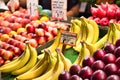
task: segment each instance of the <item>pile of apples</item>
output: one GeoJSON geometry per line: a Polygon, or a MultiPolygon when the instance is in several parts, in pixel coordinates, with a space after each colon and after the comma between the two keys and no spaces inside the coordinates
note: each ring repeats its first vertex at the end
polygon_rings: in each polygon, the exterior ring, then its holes
{"type": "Polygon", "coordinates": [[[26,41],[29,41],[30,45],[35,48],[36,48],[45,44],[45,43],[50,41],[54,39],[57,34],[58,28],[63,28],[61,29],[65,30],[69,27],[68,24],[57,22],[53,22],[49,21],[49,17],[47,20],[42,19],[44,18],[36,15],[29,15],[26,9],[22,8],[18,8],[20,9],[12,13],[9,11],[1,12],[0,15],[0,66],[9,61],[13,60],[13,59],[18,57],[22,54],[25,49],[26,41]]]}
{"type": "Polygon", "coordinates": [[[102,3],[101,5],[96,5],[95,7],[91,7],[90,9],[92,16],[88,17],[91,19],[97,22],[99,25],[104,27],[109,25],[110,22],[113,22],[120,23],[120,8],[115,4],[102,3]]]}
{"type": "Polygon", "coordinates": [[[116,44],[110,44],[110,43],[106,45],[105,46],[103,49],[99,49],[94,52],[93,56],[89,56],[85,57],[82,63],[82,66],[81,66],[77,64],[73,64],[70,68],[69,73],[68,71],[64,71],[60,73],[59,78],[59,80],[120,80],[120,40],[119,38],[116,42],[116,44]]]}

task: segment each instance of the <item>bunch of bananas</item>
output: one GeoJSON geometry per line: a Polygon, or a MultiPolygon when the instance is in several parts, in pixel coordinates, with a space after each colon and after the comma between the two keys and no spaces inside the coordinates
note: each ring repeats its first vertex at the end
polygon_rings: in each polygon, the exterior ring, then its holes
{"type": "Polygon", "coordinates": [[[45,49],[44,51],[44,55],[45,55],[42,59],[38,61],[36,65],[28,71],[20,75],[15,78],[17,80],[32,80],[30,79],[37,80],[57,80],[60,73],[65,70],[69,70],[69,69],[72,64],[70,60],[64,57],[63,53],[62,53],[60,48],[58,48],[55,50],[57,54],[57,56],[52,55],[52,54],[49,49],[45,49]]]}
{"type": "Polygon", "coordinates": [[[19,75],[24,73],[30,69],[36,64],[37,60],[37,53],[36,49],[32,47],[28,42],[26,45],[26,48],[22,55],[18,58],[8,63],[7,63],[0,67],[0,71],[3,73],[11,73],[13,75],[19,75]]]}

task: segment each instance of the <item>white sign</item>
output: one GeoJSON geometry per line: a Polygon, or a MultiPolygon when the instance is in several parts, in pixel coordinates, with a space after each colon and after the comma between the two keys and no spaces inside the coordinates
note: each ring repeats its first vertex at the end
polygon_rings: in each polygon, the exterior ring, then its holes
{"type": "Polygon", "coordinates": [[[76,33],[66,32],[62,32],[60,41],[62,44],[74,46],[76,45],[77,38],[77,34],[76,33]]]}
{"type": "Polygon", "coordinates": [[[37,4],[38,6],[38,0],[27,0],[27,6],[28,14],[33,15],[38,15],[37,4]]]}
{"type": "Polygon", "coordinates": [[[52,5],[51,3],[52,9],[52,17],[55,18],[65,20],[67,20],[67,0],[52,0],[52,5]]]}

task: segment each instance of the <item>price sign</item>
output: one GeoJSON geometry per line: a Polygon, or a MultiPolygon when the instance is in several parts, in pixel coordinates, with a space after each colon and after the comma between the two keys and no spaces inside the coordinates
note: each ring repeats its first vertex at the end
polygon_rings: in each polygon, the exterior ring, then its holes
{"type": "Polygon", "coordinates": [[[84,13],[86,9],[87,5],[87,2],[81,2],[80,6],[79,11],[80,12],[84,13]]]}
{"type": "Polygon", "coordinates": [[[38,0],[33,0],[35,1],[31,0],[27,0],[27,6],[28,14],[33,15],[38,15],[37,4],[38,6],[38,0]]]}
{"type": "Polygon", "coordinates": [[[62,32],[60,41],[61,43],[66,45],[75,46],[76,44],[77,38],[77,34],[76,33],[66,32],[62,32]]]}
{"type": "Polygon", "coordinates": [[[55,18],[65,20],[67,20],[67,0],[52,0],[52,5],[51,3],[52,9],[52,17],[55,18]]]}

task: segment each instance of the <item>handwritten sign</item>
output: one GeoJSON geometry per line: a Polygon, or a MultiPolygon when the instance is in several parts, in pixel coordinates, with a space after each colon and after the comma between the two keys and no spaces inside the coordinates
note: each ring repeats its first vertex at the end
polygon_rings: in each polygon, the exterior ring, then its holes
{"type": "Polygon", "coordinates": [[[35,1],[31,0],[27,0],[27,6],[28,14],[33,15],[38,15],[37,4],[38,6],[38,0],[33,0],[35,1]]]}
{"type": "Polygon", "coordinates": [[[76,33],[66,32],[62,32],[60,41],[61,43],[66,45],[75,46],[76,44],[77,38],[77,34],[76,33]]]}
{"type": "Polygon", "coordinates": [[[55,18],[65,20],[67,20],[67,0],[52,0],[52,5],[51,3],[52,9],[52,17],[55,18]]]}

